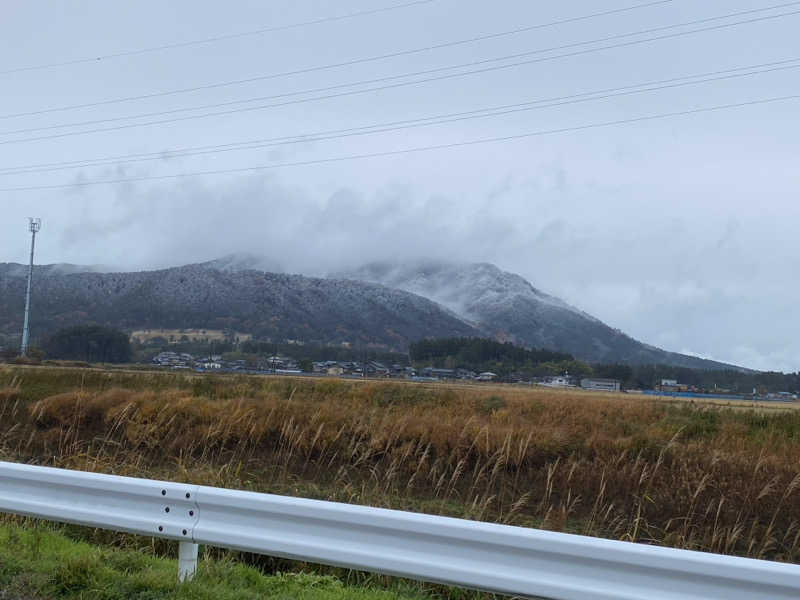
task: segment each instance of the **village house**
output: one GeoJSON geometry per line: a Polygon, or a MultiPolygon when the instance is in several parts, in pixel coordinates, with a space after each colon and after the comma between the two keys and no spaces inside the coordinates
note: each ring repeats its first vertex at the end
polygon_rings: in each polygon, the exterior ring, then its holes
{"type": "Polygon", "coordinates": [[[620,381],[612,379],[594,378],[583,378],[580,383],[580,387],[588,390],[612,392],[619,392],[621,388],[620,381]]]}

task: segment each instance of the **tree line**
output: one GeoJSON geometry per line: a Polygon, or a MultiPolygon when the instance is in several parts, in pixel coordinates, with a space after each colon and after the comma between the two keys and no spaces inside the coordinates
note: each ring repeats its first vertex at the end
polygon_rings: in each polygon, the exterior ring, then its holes
{"type": "Polygon", "coordinates": [[[554,375],[569,371],[577,375],[587,374],[591,368],[574,358],[571,354],[542,349],[528,349],[509,343],[483,338],[458,337],[454,338],[420,340],[411,344],[409,350],[412,363],[419,368],[428,366],[438,368],[462,368],[478,372],[491,371],[503,377],[509,377],[514,374],[532,376],[554,375]]]}
{"type": "Polygon", "coordinates": [[[132,361],[132,350],[128,334],[118,330],[97,325],[87,325],[66,328],[58,331],[44,341],[42,347],[45,357],[50,358],[76,360],[103,363],[127,363],[132,361]]]}

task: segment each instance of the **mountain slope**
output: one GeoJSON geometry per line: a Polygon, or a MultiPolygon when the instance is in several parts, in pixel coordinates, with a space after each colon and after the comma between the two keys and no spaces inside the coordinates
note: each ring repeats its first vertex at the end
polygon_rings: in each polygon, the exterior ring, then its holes
{"type": "Polygon", "coordinates": [[[725,364],[662,350],[640,342],[607,325],[561,300],[538,290],[522,277],[503,271],[491,264],[460,264],[428,261],[412,263],[373,263],[336,276],[377,283],[411,292],[438,302],[495,337],[527,346],[568,352],[581,359],[596,362],[623,362],[633,364],[665,364],[695,368],[718,369],[731,367],[725,364]]]}
{"type": "Polygon", "coordinates": [[[235,272],[249,270],[276,273],[286,273],[280,264],[265,257],[249,253],[234,253],[214,260],[199,264],[199,266],[211,269],[230,272],[235,272]]]}
{"type": "MultiPolygon", "coordinates": [[[[410,341],[428,336],[463,336],[480,335],[477,330],[430,300],[405,292],[370,283],[269,273],[252,270],[221,270],[208,265],[191,265],[164,270],[128,273],[75,272],[64,274],[51,266],[37,267],[35,272],[32,323],[34,337],[48,334],[61,327],[85,323],[96,323],[130,330],[148,328],[190,328],[227,329],[250,333],[262,338],[291,339],[329,343],[377,344],[393,349],[405,349],[410,341]]],[[[24,266],[0,263],[0,333],[17,334],[22,327],[25,281],[24,266]]]]}
{"type": "MultiPolygon", "coordinates": [[[[427,337],[481,336],[511,341],[524,346],[562,351],[591,362],[621,362],[633,364],[664,364],[694,368],[719,369],[732,366],[670,352],[644,344],[560,300],[537,289],[521,277],[488,264],[459,264],[439,262],[395,263],[373,263],[356,270],[325,279],[266,272],[261,268],[272,264],[257,257],[236,255],[210,262],[162,270],[127,273],[103,273],[98,266],[52,265],[36,267],[32,321],[34,339],[69,325],[95,323],[126,329],[227,329],[278,340],[291,339],[329,343],[375,344],[401,351],[412,341],[427,337]]],[[[0,265],[0,334],[18,335],[22,327],[26,266],[7,262],[0,265]]]]}

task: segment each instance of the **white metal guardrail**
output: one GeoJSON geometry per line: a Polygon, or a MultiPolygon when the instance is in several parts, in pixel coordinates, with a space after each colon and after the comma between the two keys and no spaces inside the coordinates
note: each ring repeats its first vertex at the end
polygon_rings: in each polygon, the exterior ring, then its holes
{"type": "Polygon", "coordinates": [[[180,541],[180,578],[191,577],[196,566],[197,543],[375,572],[512,595],[544,597],[559,600],[797,600],[800,596],[800,566],[672,549],[449,518],[366,507],[175,483],[0,462],[0,511],[180,541]]]}

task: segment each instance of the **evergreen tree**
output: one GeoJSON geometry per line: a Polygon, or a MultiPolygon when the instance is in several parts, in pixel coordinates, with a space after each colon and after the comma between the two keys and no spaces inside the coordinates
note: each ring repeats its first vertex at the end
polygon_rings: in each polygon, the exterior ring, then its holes
{"type": "Polygon", "coordinates": [[[130,362],[132,357],[132,350],[128,335],[118,330],[101,326],[89,325],[61,329],[45,341],[44,350],[48,358],[76,360],[83,360],[89,362],[120,363],[130,362]]]}

